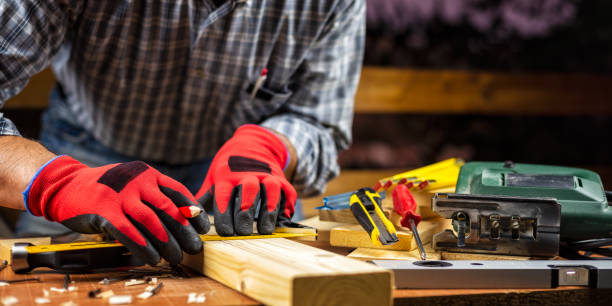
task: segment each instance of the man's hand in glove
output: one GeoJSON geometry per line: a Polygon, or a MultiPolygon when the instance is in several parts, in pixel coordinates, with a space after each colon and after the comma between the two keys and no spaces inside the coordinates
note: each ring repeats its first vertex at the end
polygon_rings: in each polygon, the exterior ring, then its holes
{"type": "Polygon", "coordinates": [[[26,208],[33,214],[60,223],[77,232],[86,233],[108,233],[124,245],[133,253],[146,259],[149,264],[154,265],[160,261],[160,255],[172,264],[179,264],[182,258],[182,250],[191,254],[199,252],[202,248],[202,242],[198,234],[207,232],[210,226],[206,213],[202,211],[189,191],[180,183],[164,175],[142,162],[138,161],[120,164],[114,164],[96,168],[91,168],[68,156],[59,156],[41,167],[30,183],[24,194],[26,208]]]}
{"type": "Polygon", "coordinates": [[[269,234],[273,232],[278,221],[289,221],[294,211],[294,206],[297,196],[295,189],[287,180],[283,172],[291,159],[285,144],[280,138],[271,131],[258,125],[242,125],[227,142],[222,146],[213,159],[205,180],[196,197],[203,206],[212,212],[217,233],[224,236],[235,235],[252,235],[254,218],[258,217],[257,229],[259,234],[269,234]],[[259,204],[258,216],[254,215],[259,204]]]}

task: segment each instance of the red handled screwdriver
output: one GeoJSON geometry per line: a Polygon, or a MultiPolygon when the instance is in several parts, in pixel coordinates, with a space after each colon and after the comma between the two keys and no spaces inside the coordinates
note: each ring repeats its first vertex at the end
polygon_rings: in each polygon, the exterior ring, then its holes
{"type": "Polygon", "coordinates": [[[409,227],[413,233],[420,251],[421,259],[426,261],[426,254],[424,248],[417,230],[417,225],[423,219],[420,215],[416,213],[416,202],[414,199],[407,186],[403,184],[398,184],[394,189],[392,194],[393,200],[394,210],[402,216],[401,221],[401,225],[405,227],[409,227]]]}

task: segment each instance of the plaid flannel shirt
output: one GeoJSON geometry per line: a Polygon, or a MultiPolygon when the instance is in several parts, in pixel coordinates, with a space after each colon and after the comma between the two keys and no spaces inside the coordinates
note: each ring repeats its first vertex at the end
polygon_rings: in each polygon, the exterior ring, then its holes
{"type": "MultiPolygon", "coordinates": [[[[65,92],[66,103],[76,122],[102,143],[123,154],[140,159],[178,164],[190,162],[212,156],[240,124],[256,123],[284,134],[296,148],[298,163],[293,183],[301,196],[312,195],[322,191],[328,181],[338,174],[337,154],[350,144],[354,95],[359,77],[364,44],[365,0],[104,0],[1,0],[0,5],[0,105],[23,89],[30,77],[51,64],[57,80],[65,92]],[[254,98],[250,99],[252,87],[263,68],[269,69],[267,79],[254,98]]],[[[14,124],[0,113],[0,135],[20,135],[14,124]]]]}

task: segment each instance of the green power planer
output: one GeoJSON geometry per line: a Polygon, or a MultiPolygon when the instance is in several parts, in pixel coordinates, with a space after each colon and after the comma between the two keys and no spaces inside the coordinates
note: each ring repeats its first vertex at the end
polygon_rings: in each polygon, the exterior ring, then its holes
{"type": "Polygon", "coordinates": [[[463,165],[460,171],[456,187],[456,194],[487,195],[513,197],[544,198],[555,198],[561,206],[560,240],[565,241],[573,241],[597,238],[607,238],[612,237],[612,209],[608,204],[602,182],[598,174],[592,171],[576,168],[515,163],[511,162],[471,162],[463,165]]]}

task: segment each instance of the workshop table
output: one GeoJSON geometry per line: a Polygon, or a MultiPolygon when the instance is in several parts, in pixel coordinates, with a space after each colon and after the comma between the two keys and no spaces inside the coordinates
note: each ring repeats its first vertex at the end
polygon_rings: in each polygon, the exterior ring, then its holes
{"type": "MultiPolygon", "coordinates": [[[[76,304],[108,305],[108,301],[104,299],[90,299],[87,292],[100,288],[105,291],[111,288],[116,295],[132,295],[133,304],[162,305],[186,305],[189,292],[205,293],[206,299],[204,305],[255,305],[259,303],[243,294],[207,277],[195,275],[189,278],[160,278],[164,285],[160,292],[146,300],[139,300],[136,296],[144,291],[145,285],[125,286],[123,281],[116,282],[109,285],[99,285],[99,281],[114,274],[96,274],[80,275],[75,274],[71,275],[76,291],[62,293],[50,292],[49,298],[54,305],[70,301],[76,304]]],[[[612,299],[612,289],[591,289],[580,287],[564,287],[552,289],[466,289],[394,290],[393,295],[395,305],[420,304],[446,304],[459,305],[482,304],[511,304],[515,305],[536,304],[587,304],[591,305],[608,304],[612,299]]],[[[19,305],[34,304],[34,298],[43,297],[43,289],[50,291],[51,287],[62,288],[64,283],[64,276],[60,274],[37,273],[26,275],[15,275],[9,267],[0,272],[0,280],[19,279],[34,277],[39,277],[41,282],[33,282],[16,283],[0,287],[0,299],[9,296],[13,296],[19,299],[19,305]]]]}
{"type": "MultiPolygon", "coordinates": [[[[133,304],[162,305],[180,305],[187,304],[189,292],[204,293],[206,298],[204,305],[256,305],[260,303],[218,282],[203,276],[195,276],[188,278],[161,278],[157,281],[163,282],[163,286],[159,293],[145,300],[140,300],[136,296],[144,291],[147,285],[137,285],[125,287],[123,280],[107,285],[101,285],[97,283],[106,277],[119,274],[113,274],[89,274],[83,275],[71,274],[71,279],[75,282],[70,286],[76,286],[76,291],[62,293],[49,292],[49,298],[54,306],[66,302],[71,301],[79,305],[108,305],[108,299],[96,299],[88,297],[88,292],[100,288],[104,291],[111,289],[115,295],[132,295],[133,304]]],[[[34,305],[35,298],[43,296],[43,289],[50,291],[50,287],[63,288],[64,282],[64,274],[46,274],[39,273],[24,275],[15,275],[9,267],[0,272],[0,279],[4,280],[40,277],[40,282],[30,282],[16,283],[0,287],[0,300],[8,296],[15,296],[19,301],[18,305],[34,305]]]]}

